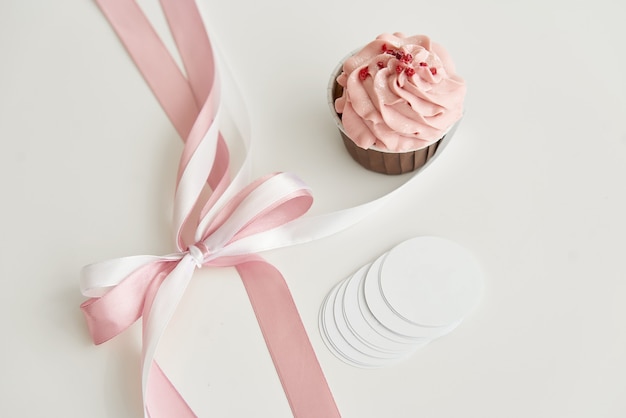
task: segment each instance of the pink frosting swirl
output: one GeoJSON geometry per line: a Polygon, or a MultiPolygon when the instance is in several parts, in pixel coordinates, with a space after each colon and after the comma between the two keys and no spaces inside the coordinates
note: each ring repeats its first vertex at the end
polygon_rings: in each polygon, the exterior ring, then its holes
{"type": "Polygon", "coordinates": [[[360,147],[366,149],[373,147],[382,150],[401,152],[421,149],[439,140],[453,124],[461,118],[466,88],[463,79],[456,75],[453,62],[443,47],[430,41],[428,37],[421,35],[407,37],[400,33],[380,35],[361,50],[344,61],[342,71],[336,82],[344,88],[343,95],[335,101],[335,110],[341,114],[345,133],[360,147]]]}

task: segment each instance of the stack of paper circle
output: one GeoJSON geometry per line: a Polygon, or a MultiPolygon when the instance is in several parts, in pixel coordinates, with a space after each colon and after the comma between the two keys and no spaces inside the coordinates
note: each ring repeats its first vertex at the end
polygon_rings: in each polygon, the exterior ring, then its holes
{"type": "Polygon", "coordinates": [[[452,331],[477,304],[482,294],[482,273],[479,263],[466,249],[451,241],[436,237],[417,237],[401,243],[335,286],[327,296],[322,305],[319,319],[321,335],[328,348],[340,359],[351,365],[368,368],[381,367],[392,364],[404,359],[429,342],[452,331]]]}

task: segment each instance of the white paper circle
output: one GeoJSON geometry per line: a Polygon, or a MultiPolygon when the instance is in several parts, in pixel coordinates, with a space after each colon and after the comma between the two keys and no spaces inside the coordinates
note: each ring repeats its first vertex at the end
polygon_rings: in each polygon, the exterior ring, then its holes
{"type": "Polygon", "coordinates": [[[385,335],[385,331],[380,332],[368,322],[376,320],[370,317],[370,321],[366,319],[361,307],[360,296],[360,287],[370,265],[365,265],[359,269],[356,273],[347,280],[343,301],[344,314],[347,324],[357,338],[372,348],[385,352],[392,353],[404,353],[412,348],[414,341],[397,341],[385,335]]]}
{"type": "Polygon", "coordinates": [[[332,313],[332,304],[331,302],[334,298],[339,285],[336,285],[328,294],[321,308],[319,318],[319,326],[322,339],[328,348],[336,357],[344,362],[353,366],[367,368],[370,361],[368,358],[365,362],[360,362],[352,358],[354,357],[345,352],[350,350],[350,348],[342,347],[341,339],[335,325],[332,313]]]}
{"type": "Polygon", "coordinates": [[[408,357],[435,338],[442,336],[453,330],[476,305],[482,294],[482,271],[476,259],[464,248],[453,242],[438,237],[417,237],[401,243],[376,259],[373,263],[364,266],[347,279],[334,286],[325,299],[320,310],[319,322],[322,339],[332,353],[341,360],[353,366],[365,368],[376,368],[394,364],[408,357]]]}
{"type": "Polygon", "coordinates": [[[343,302],[346,288],[348,281],[344,280],[340,285],[335,295],[335,302],[333,306],[333,315],[337,329],[345,342],[359,352],[376,359],[395,359],[401,356],[402,354],[379,350],[365,343],[355,335],[348,325],[344,312],[344,307],[343,302]]]}
{"type": "Polygon", "coordinates": [[[380,358],[377,351],[371,352],[367,354],[355,348],[343,335],[338,324],[342,318],[334,315],[338,294],[345,282],[341,282],[333,287],[322,304],[319,317],[319,323],[320,333],[324,342],[329,350],[339,359],[345,363],[355,367],[366,368],[378,368],[393,365],[407,358],[423,344],[407,346],[407,350],[403,352],[393,354],[385,353],[387,358],[380,358]]]}
{"type": "Polygon", "coordinates": [[[369,326],[382,336],[394,342],[407,345],[417,345],[427,343],[431,339],[424,337],[409,337],[393,331],[381,323],[373,314],[367,304],[365,297],[364,290],[365,278],[363,278],[359,286],[359,297],[358,301],[362,314],[369,326]]]}
{"type": "Polygon", "coordinates": [[[482,293],[483,283],[481,267],[471,253],[457,243],[438,237],[417,237],[401,243],[388,252],[381,267],[379,280],[380,292],[388,306],[395,314],[411,324],[429,327],[444,327],[462,320],[478,303],[482,293]]]}
{"type": "MultiPolygon", "coordinates": [[[[364,300],[374,318],[378,322],[387,330],[401,339],[432,339],[443,335],[449,332],[458,325],[459,321],[443,326],[430,326],[419,325],[408,321],[396,313],[388,304],[382,294],[380,286],[380,270],[385,260],[387,253],[380,257],[373,263],[364,280],[363,285],[364,300]]],[[[372,326],[376,326],[375,322],[371,322],[372,326]]]]}

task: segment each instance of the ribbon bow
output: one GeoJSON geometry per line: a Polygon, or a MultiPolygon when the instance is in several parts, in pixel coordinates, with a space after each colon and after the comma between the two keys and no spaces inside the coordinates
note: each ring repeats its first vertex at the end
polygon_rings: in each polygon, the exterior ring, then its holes
{"type": "MultiPolygon", "coordinates": [[[[161,390],[156,393],[148,393],[153,388],[171,388],[165,376],[153,359],[159,341],[196,268],[211,266],[236,266],[248,292],[256,296],[264,285],[282,288],[280,292],[267,299],[268,288],[263,291],[265,301],[254,308],[264,330],[264,336],[271,339],[273,335],[283,334],[285,329],[293,329],[293,325],[280,329],[274,329],[287,321],[263,313],[264,306],[285,306],[284,298],[288,293],[280,272],[256,254],[255,242],[264,245],[258,238],[260,233],[271,230],[305,213],[313,202],[309,188],[296,177],[285,173],[277,173],[254,182],[231,199],[200,241],[190,246],[184,251],[165,256],[143,256],[129,257],[88,265],[82,269],[81,284],[83,294],[93,297],[81,305],[95,344],[100,344],[118,335],[138,319],[143,317],[143,393],[149,407],[151,398],[161,402],[168,397],[175,398],[180,395],[161,390]]],[[[275,343],[267,342],[271,351],[280,339],[275,343]]],[[[283,314],[293,316],[294,312],[287,309],[283,314]]],[[[272,352],[274,356],[288,353],[272,352]]],[[[181,403],[173,399],[168,404],[181,403]]]]}
{"type": "Polygon", "coordinates": [[[220,130],[222,111],[213,52],[200,15],[193,0],[160,0],[186,71],[185,77],[169,54],[134,0],[96,0],[99,4],[185,143],[179,166],[174,212],[178,253],[162,256],[143,256],[127,257],[88,265],[81,271],[81,290],[89,298],[81,306],[94,342],[100,344],[116,336],[139,318],[143,319],[142,372],[144,412],[147,417],[189,417],[195,415],[154,360],[158,344],[196,268],[212,266],[234,266],[242,279],[294,415],[298,417],[339,417],[338,411],[283,277],[278,270],[259,256],[258,252],[298,242],[289,235],[295,231],[282,227],[307,212],[313,201],[309,188],[296,176],[286,173],[273,173],[245,185],[246,159],[234,180],[230,181],[228,148],[220,130]]]}
{"type": "MultiPolygon", "coordinates": [[[[88,326],[96,345],[105,342],[119,334],[143,315],[145,323],[150,323],[150,311],[146,306],[162,306],[171,315],[179,298],[186,287],[195,269],[210,266],[219,267],[234,266],[253,261],[261,262],[261,258],[255,255],[254,234],[272,229],[305,213],[313,202],[309,188],[296,177],[285,173],[278,173],[254,182],[231,200],[228,209],[219,214],[223,215],[222,223],[204,236],[202,240],[190,246],[184,251],[164,256],[143,256],[127,257],[88,265],[81,270],[81,289],[84,295],[92,297],[80,306],[87,319],[88,326]],[[171,295],[170,299],[153,303],[154,298],[162,293],[171,295]],[[152,288],[167,287],[163,292],[152,294],[152,288]],[[246,236],[250,239],[242,241],[246,236]]],[[[162,332],[167,321],[158,321],[162,332]]]]}

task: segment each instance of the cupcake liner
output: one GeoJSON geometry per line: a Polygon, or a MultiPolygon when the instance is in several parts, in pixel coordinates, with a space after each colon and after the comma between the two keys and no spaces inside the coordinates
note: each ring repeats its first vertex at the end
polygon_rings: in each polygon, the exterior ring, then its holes
{"type": "Polygon", "coordinates": [[[344,132],[340,114],[336,112],[334,104],[336,99],[342,95],[344,89],[335,81],[342,70],[342,62],[335,70],[329,83],[328,96],[328,102],[330,107],[344,144],[350,156],[363,167],[371,171],[391,175],[397,175],[411,172],[423,167],[435,154],[439,145],[448,134],[427,147],[418,150],[405,152],[386,152],[373,149],[365,149],[360,147],[344,132]]]}
{"type": "Polygon", "coordinates": [[[355,161],[365,168],[369,170],[384,174],[394,175],[407,173],[423,167],[430,158],[434,155],[439,144],[438,141],[425,148],[415,151],[396,153],[384,152],[372,149],[364,149],[355,144],[344,132],[340,130],[341,137],[348,152],[355,161]]]}

